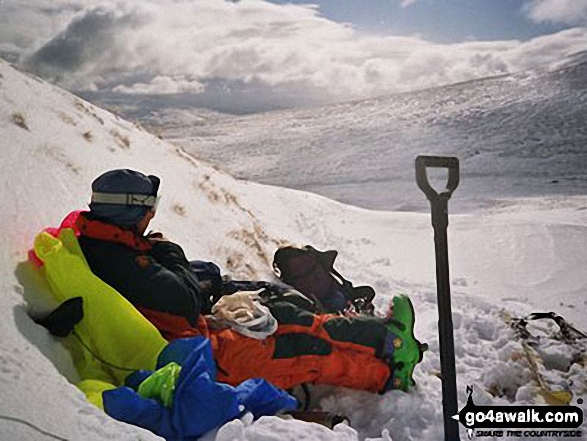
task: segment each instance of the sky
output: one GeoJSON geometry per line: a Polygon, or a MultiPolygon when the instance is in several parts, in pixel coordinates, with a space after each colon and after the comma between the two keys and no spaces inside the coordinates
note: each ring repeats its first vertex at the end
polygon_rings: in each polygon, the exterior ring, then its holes
{"type": "Polygon", "coordinates": [[[572,53],[587,49],[587,0],[314,0],[311,4],[298,0],[177,0],[172,2],[160,0],[0,0],[0,56],[69,90],[122,97],[159,97],[166,102],[186,105],[221,102],[230,112],[231,103],[242,102],[257,103],[256,109],[314,105],[389,94],[514,72],[557,60],[572,53]]]}
{"type": "MultiPolygon", "coordinates": [[[[358,30],[368,33],[418,35],[430,41],[451,43],[470,40],[526,39],[563,30],[573,20],[533,20],[524,6],[533,4],[524,0],[371,0],[364,1],[350,0],[316,0],[312,2],[318,5],[322,14],[333,21],[352,23],[358,30]]],[[[277,4],[302,4],[308,2],[303,0],[270,0],[277,4]]],[[[560,4],[566,0],[558,0],[560,4]]],[[[580,9],[580,5],[573,8],[580,9]]]]}

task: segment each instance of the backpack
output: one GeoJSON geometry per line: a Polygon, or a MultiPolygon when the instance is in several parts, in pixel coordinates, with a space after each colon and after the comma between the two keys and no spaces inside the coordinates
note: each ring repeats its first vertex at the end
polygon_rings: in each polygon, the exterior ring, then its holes
{"type": "Polygon", "coordinates": [[[358,313],[369,315],[373,315],[374,309],[372,301],[375,296],[375,292],[372,287],[368,286],[353,287],[352,283],[345,279],[333,266],[335,260],[338,254],[336,250],[320,251],[308,245],[302,248],[290,246],[279,248],[274,255],[273,267],[281,281],[293,287],[316,302],[324,313],[339,313],[353,310],[358,313]]]}

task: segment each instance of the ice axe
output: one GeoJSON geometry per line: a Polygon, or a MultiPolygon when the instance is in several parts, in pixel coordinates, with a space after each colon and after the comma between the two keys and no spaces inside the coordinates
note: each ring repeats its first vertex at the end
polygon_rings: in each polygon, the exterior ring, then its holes
{"type": "Polygon", "coordinates": [[[437,296],[439,315],[439,331],[443,412],[445,441],[459,441],[459,431],[458,422],[450,417],[458,413],[453,328],[451,305],[449,275],[447,234],[448,220],[448,201],[459,183],[460,176],[458,159],[454,157],[428,156],[418,156],[415,163],[416,167],[416,178],[418,186],[424,193],[431,203],[432,225],[434,229],[436,262],[437,296]],[[427,173],[428,167],[435,168],[448,168],[448,182],[445,190],[439,193],[430,185],[427,173]]]}

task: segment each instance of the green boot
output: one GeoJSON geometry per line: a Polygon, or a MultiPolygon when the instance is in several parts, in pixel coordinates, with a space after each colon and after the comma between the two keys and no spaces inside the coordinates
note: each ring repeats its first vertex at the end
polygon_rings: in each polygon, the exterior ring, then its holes
{"type": "Polygon", "coordinates": [[[428,345],[420,343],[414,336],[414,330],[415,316],[413,306],[409,298],[404,295],[393,297],[393,318],[389,319],[387,326],[390,332],[398,337],[394,343],[394,351],[392,357],[390,366],[392,373],[386,389],[398,389],[407,391],[415,385],[415,383],[412,377],[415,366],[422,361],[423,353],[428,349],[428,345]]]}

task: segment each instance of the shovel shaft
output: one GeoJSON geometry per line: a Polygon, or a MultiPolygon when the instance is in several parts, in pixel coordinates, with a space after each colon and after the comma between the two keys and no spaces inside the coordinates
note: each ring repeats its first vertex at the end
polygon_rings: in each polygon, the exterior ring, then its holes
{"type": "Polygon", "coordinates": [[[438,326],[439,330],[440,355],[441,367],[443,413],[445,440],[450,441],[459,440],[459,422],[450,418],[458,413],[456,378],[452,313],[450,291],[448,258],[447,235],[446,227],[435,227],[435,241],[437,288],[437,298],[439,314],[438,326]]]}
{"type": "Polygon", "coordinates": [[[443,413],[445,441],[459,441],[459,431],[458,422],[450,417],[458,413],[453,328],[449,276],[447,233],[448,221],[448,201],[459,182],[459,162],[457,158],[447,157],[419,156],[416,160],[416,178],[418,186],[425,194],[431,203],[432,225],[434,229],[436,263],[437,297],[439,316],[438,320],[440,351],[443,413]],[[448,168],[448,181],[445,191],[438,193],[429,183],[426,170],[427,167],[448,168]]]}

